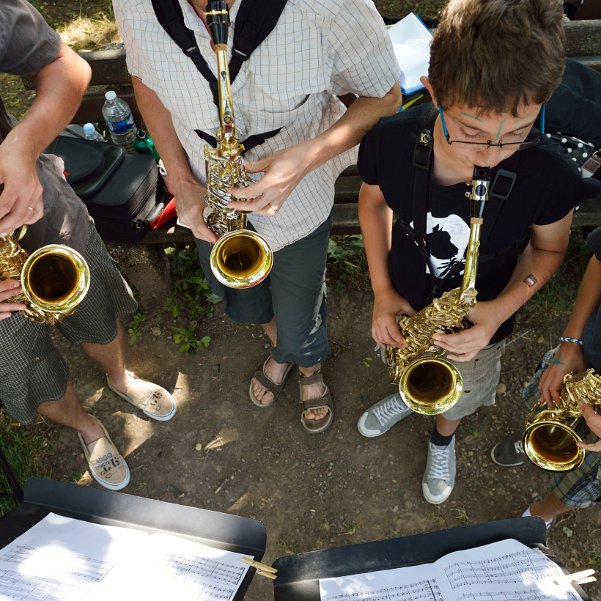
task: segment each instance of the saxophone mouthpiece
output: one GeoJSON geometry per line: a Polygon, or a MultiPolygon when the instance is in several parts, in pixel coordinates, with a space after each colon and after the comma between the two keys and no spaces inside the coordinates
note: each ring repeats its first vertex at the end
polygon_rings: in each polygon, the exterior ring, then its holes
{"type": "Polygon", "coordinates": [[[207,26],[215,46],[227,44],[229,27],[230,22],[229,17],[229,12],[227,4],[225,0],[209,0],[205,14],[207,19],[207,26]]]}

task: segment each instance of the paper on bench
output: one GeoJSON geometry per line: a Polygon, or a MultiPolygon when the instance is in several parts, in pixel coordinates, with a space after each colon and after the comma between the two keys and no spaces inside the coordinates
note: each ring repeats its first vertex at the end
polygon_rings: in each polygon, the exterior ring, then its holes
{"type": "Polygon", "coordinates": [[[401,70],[400,83],[403,93],[408,95],[424,87],[419,80],[420,76],[427,75],[429,62],[431,34],[420,19],[415,14],[411,13],[387,29],[393,44],[395,54],[401,70]]]}

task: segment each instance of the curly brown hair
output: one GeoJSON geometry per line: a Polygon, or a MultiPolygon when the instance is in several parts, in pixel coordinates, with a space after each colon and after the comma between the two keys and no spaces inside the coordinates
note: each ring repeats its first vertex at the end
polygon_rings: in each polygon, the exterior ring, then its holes
{"type": "Polygon", "coordinates": [[[443,10],[439,24],[433,35],[428,75],[439,104],[445,108],[457,104],[464,104],[483,113],[494,112],[498,113],[509,112],[516,116],[519,105],[545,102],[559,84],[563,73],[565,52],[565,36],[562,21],[563,10],[561,0],[450,0],[443,10]]]}

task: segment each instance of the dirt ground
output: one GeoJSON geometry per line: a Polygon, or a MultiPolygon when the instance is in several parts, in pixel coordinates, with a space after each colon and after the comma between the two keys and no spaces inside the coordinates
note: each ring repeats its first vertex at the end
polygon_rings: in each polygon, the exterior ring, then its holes
{"type": "MultiPolygon", "coordinates": [[[[532,465],[503,469],[491,463],[490,447],[508,433],[521,431],[524,413],[518,392],[536,362],[561,331],[565,318],[535,328],[520,323],[508,343],[501,381],[507,391],[499,395],[496,406],[465,419],[457,435],[458,471],[456,487],[450,499],[439,507],[428,504],[422,497],[421,482],[432,418],[414,415],[380,438],[367,440],[356,431],[356,419],[369,404],[391,392],[384,369],[374,353],[370,335],[371,295],[367,285],[330,286],[329,309],[332,355],[324,370],[336,402],[336,419],[329,432],[311,436],[301,429],[296,379],[293,375],[276,407],[260,410],[248,401],[248,382],[256,365],[266,357],[268,346],[259,328],[236,325],[224,317],[220,308],[203,326],[212,339],[211,346],[192,355],[180,353],[169,338],[171,318],[157,298],[158,285],[149,267],[147,280],[155,283],[141,300],[150,309],[137,345],[128,351],[128,366],[141,376],[151,378],[173,391],[178,403],[178,413],[170,423],[156,423],[129,406],[108,389],[102,375],[95,366],[61,342],[71,368],[75,386],[86,406],[102,419],[125,456],[133,474],[125,493],[246,516],[262,521],[268,532],[268,543],[264,561],[270,563],[280,556],[518,516],[532,500],[547,492],[551,476],[532,465]]],[[[598,541],[601,524],[601,513],[593,509],[565,516],[550,532],[549,545],[572,570],[601,566],[601,546],[598,541]]],[[[52,428],[56,461],[53,477],[72,481],[74,472],[85,473],[79,482],[96,486],[87,473],[79,445],[72,432],[52,428]]],[[[256,576],[245,598],[249,601],[265,601],[272,598],[272,584],[256,576]]],[[[593,598],[601,598],[601,588],[588,586],[593,598]]]]}

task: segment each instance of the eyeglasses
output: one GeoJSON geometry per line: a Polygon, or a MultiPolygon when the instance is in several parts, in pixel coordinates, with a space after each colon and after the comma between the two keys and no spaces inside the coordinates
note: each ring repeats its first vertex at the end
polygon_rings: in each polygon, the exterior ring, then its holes
{"type": "Polygon", "coordinates": [[[456,144],[476,149],[485,149],[498,147],[500,149],[506,148],[513,150],[520,150],[532,147],[537,145],[544,141],[545,125],[545,105],[543,104],[540,111],[540,132],[530,132],[525,140],[518,141],[494,143],[490,140],[485,141],[451,140],[444,117],[443,109],[439,104],[438,108],[444,135],[449,145],[456,144]]]}

